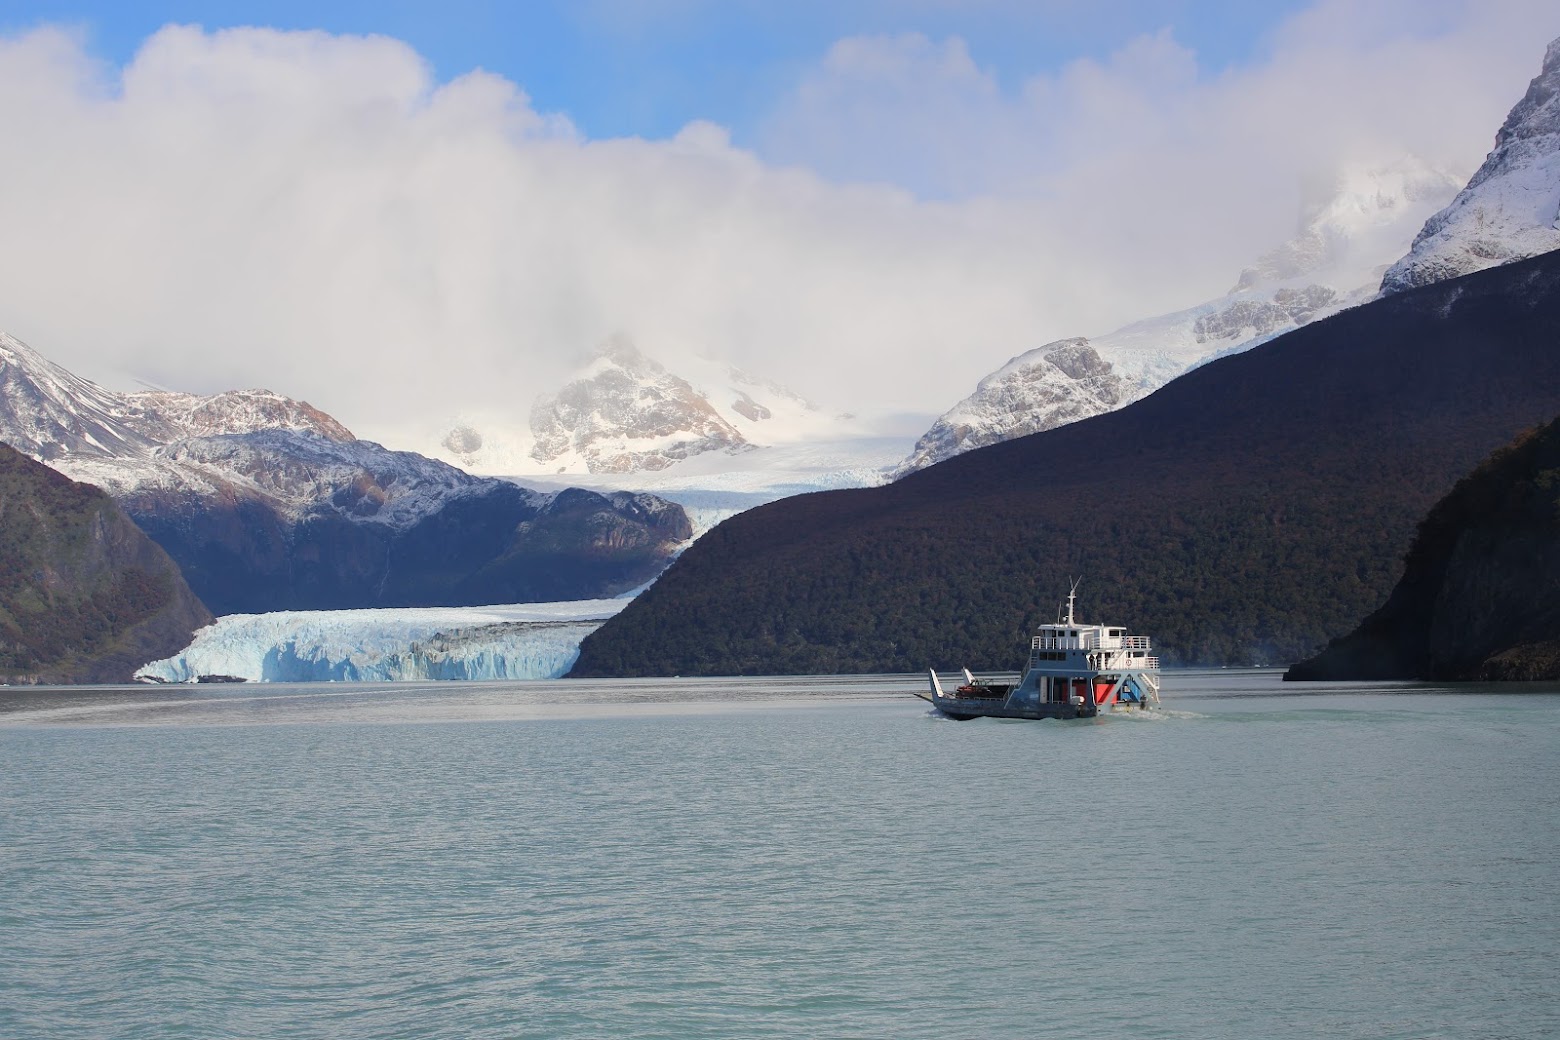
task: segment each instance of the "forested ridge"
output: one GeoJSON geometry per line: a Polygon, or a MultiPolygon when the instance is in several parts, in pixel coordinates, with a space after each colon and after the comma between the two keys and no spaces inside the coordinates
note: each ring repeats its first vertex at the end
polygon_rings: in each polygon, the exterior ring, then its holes
{"type": "Polygon", "coordinates": [[[1404,573],[1387,602],[1347,636],[1334,640],[1322,654],[1291,667],[1286,679],[1538,680],[1560,678],[1560,422],[1559,418],[1541,429],[1525,431],[1458,483],[1421,521],[1405,561],[1404,573]]]}
{"type": "Polygon", "coordinates": [[[0,679],[7,681],[86,682],[127,681],[136,666],[184,647],[195,628],[210,621],[210,616],[189,590],[172,561],[95,486],[79,484],[0,443],[0,679]]]}
{"type": "Polygon", "coordinates": [[[913,670],[930,667],[1016,668],[1033,624],[1052,619],[1071,577],[1082,576],[1079,614],[1153,635],[1166,664],[1279,664],[1303,657],[1380,605],[1391,589],[1419,518],[1464,473],[1515,432],[1560,413],[1560,255],[1551,254],[1369,303],[1193,371],[1127,409],[960,456],[882,488],[812,494],[780,501],[734,517],[700,540],[647,592],[585,642],[575,675],[804,673],[913,670]]]}

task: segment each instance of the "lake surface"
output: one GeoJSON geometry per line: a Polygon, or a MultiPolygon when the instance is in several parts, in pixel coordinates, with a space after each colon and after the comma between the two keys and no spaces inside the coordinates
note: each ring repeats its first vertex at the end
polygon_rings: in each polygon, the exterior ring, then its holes
{"type": "Polygon", "coordinates": [[[910,695],[915,677],[338,686],[0,690],[0,1037],[665,1038],[742,1037],[1528,1038],[1560,1034],[1560,687],[1283,686],[1274,672],[1169,672],[1161,714],[1074,722],[947,722],[910,695]]]}

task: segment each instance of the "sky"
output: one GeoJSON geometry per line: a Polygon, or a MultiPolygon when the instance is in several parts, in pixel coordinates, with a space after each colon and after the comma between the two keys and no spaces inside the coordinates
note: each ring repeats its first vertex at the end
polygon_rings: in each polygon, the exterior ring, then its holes
{"type": "Polygon", "coordinates": [[[781,381],[827,406],[869,414],[940,413],[1011,356],[1061,336],[1090,335],[1224,293],[1245,264],[1295,233],[1304,194],[1342,169],[1414,157],[1463,177],[1472,174],[1560,28],[1560,8],[1531,0],[1317,0],[1293,3],[1041,0],[793,0],[580,0],[574,3],[37,2],[0,2],[0,228],[0,326],[63,365],[118,389],[147,384],[203,393],[258,385],[309,401],[391,447],[416,447],[460,416],[523,427],[530,406],[608,335],[626,334],[673,367],[680,354],[716,356],[781,381]]]}

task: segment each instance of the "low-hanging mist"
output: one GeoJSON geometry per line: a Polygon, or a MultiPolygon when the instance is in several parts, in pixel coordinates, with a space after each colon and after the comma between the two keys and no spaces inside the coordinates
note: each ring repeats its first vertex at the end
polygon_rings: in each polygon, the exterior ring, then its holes
{"type": "Polygon", "coordinates": [[[0,128],[12,158],[1,166],[0,326],[46,348],[65,365],[117,387],[139,380],[198,393],[260,385],[321,405],[365,436],[393,442],[424,435],[460,412],[523,415],[585,351],[619,330],[669,363],[680,353],[713,353],[842,411],[936,411],[1004,358],[1059,336],[1093,333],[1222,292],[1244,264],[1292,232],[1306,181],[1350,163],[1413,154],[1471,171],[1554,27],[1541,5],[1439,4],[1432,16],[1395,1],[1368,12],[1323,2],[1286,21],[1261,57],[1240,68],[1207,69],[1166,29],[1013,85],[999,84],[957,38],[867,37],[843,40],[778,97],[772,117],[746,135],[696,120],[669,139],[588,139],[564,114],[538,111],[519,83],[478,70],[441,82],[411,46],[388,37],[170,26],[153,35],[123,69],[99,63],[81,35],[48,25],[0,40],[0,128]]]}

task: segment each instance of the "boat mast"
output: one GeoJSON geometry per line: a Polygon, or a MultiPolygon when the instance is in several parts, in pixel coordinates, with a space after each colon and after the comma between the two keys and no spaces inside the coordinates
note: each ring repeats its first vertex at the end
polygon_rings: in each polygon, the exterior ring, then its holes
{"type": "Polygon", "coordinates": [[[1075,625],[1074,614],[1074,603],[1077,587],[1081,582],[1081,578],[1072,581],[1067,602],[1067,610],[1066,623],[1070,626],[1075,625]]]}

